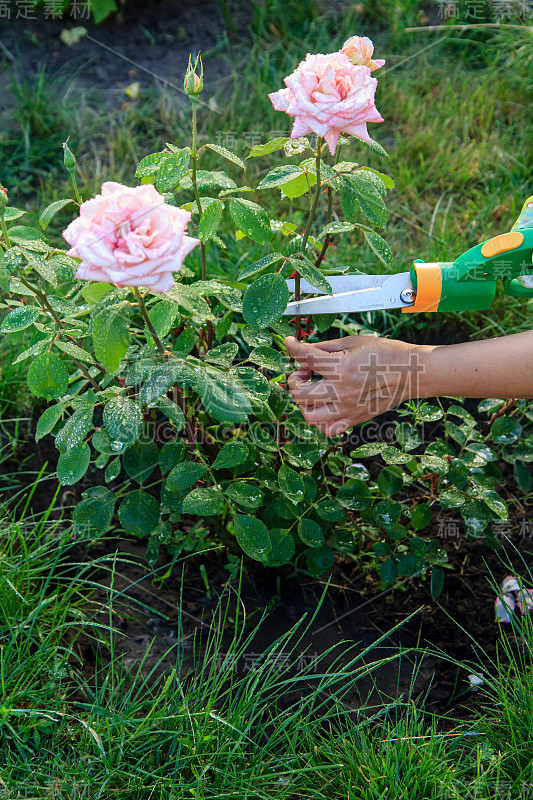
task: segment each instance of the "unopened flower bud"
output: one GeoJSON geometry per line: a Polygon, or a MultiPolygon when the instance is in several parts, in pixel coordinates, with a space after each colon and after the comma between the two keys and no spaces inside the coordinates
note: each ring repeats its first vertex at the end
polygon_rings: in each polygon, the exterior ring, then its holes
{"type": "Polygon", "coordinates": [[[0,183],[0,208],[3,208],[2,209],[6,207],[8,203],[8,196],[7,189],[5,189],[0,183]]]}
{"type": "Polygon", "coordinates": [[[193,66],[192,64],[191,55],[189,58],[189,62],[184,81],[184,91],[189,95],[195,96],[201,93],[203,89],[203,64],[199,55],[198,55],[193,66]],[[198,62],[200,62],[200,75],[197,74],[196,69],[197,71],[198,62]]]}
{"type": "Polygon", "coordinates": [[[68,146],[67,142],[63,143],[64,155],[64,165],[67,171],[72,172],[75,170],[76,164],[75,158],[72,152],[68,146]]]}

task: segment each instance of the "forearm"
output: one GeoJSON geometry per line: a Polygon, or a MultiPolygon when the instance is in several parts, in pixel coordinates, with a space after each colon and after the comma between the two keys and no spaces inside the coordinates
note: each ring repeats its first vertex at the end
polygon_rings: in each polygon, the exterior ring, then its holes
{"type": "Polygon", "coordinates": [[[436,346],[422,346],[416,349],[418,369],[411,396],[420,398],[443,395],[480,398],[484,397],[513,398],[533,398],[533,330],[493,339],[452,345],[436,346]]]}

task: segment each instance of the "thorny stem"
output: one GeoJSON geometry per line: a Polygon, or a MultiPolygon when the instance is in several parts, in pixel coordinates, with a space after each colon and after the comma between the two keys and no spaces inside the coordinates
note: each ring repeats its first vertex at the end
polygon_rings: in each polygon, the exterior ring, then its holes
{"type": "MultiPolygon", "coordinates": [[[[314,196],[307,221],[301,248],[301,253],[305,256],[305,251],[310,233],[311,226],[315,217],[321,190],[320,170],[321,158],[321,147],[322,141],[321,137],[317,136],[316,151],[316,184],[314,196]]],[[[302,337],[301,318],[298,314],[295,319],[296,327],[296,339],[300,340],[302,337]]],[[[295,299],[300,300],[300,274],[296,271],[295,282],[295,299]]]]}
{"type": "MultiPolygon", "coordinates": [[[[321,251],[315,263],[315,267],[318,268],[324,259],[328,247],[331,240],[331,235],[327,234],[324,241],[321,251]]],[[[333,201],[332,193],[330,187],[327,187],[328,202],[327,215],[327,224],[330,222],[332,213],[332,199],[333,201]]]]}
{"type": "MultiPolygon", "coordinates": [[[[65,327],[62,321],[57,314],[48,301],[45,294],[36,287],[34,286],[22,276],[19,277],[20,282],[33,292],[35,295],[47,309],[58,326],[62,329],[65,327]]],[[[99,392],[100,391],[100,387],[80,360],[74,357],[72,357],[76,365],[90,384],[99,392]]],[[[96,364],[97,367],[105,371],[101,365],[96,364]]]]}
{"type": "MultiPolygon", "coordinates": [[[[200,219],[202,214],[202,208],[197,183],[197,165],[198,161],[197,140],[197,98],[192,95],[188,95],[192,106],[192,148],[191,152],[192,162],[192,173],[191,180],[200,219]]],[[[200,242],[201,264],[201,277],[203,281],[207,281],[206,251],[204,242],[200,242]]],[[[207,326],[208,337],[207,350],[211,350],[213,339],[213,327],[211,321],[208,321],[207,326]]]]}
{"type": "Polygon", "coordinates": [[[167,360],[166,352],[164,347],[156,332],[152,322],[149,316],[142,296],[137,286],[134,286],[133,290],[138,302],[140,310],[144,320],[161,356],[166,360],[167,360]]]}

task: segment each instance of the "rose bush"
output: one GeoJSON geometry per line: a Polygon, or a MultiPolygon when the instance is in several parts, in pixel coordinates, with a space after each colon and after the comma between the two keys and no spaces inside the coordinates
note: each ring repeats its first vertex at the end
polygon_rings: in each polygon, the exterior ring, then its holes
{"type": "MultiPolygon", "coordinates": [[[[351,270],[324,258],[332,237],[350,234],[360,247],[365,241],[387,268],[392,252],[378,231],[386,227],[385,193],[395,185],[387,175],[340,156],[349,143],[346,132],[384,158],[386,153],[366,132],[366,121],[377,121],[371,66],[352,64],[346,54],[308,56],[275,97],[297,123],[296,133],[316,131],[316,141],[301,140],[294,151],[287,136],[253,147],[246,159],[264,158],[287,147],[287,161],[267,170],[254,190],[236,175],[246,168],[242,157],[214,143],[197,146],[196,105],[200,85],[189,71],[185,84],[192,103],[192,146],[170,145],[141,159],[135,174],[141,185],[128,188],[106,181],[99,196],[82,203],[77,187],[75,157],[65,144],[65,165],[71,175],[80,213],[64,232],[73,249],[67,252],[49,243],[46,231],[57,212],[77,202],[71,199],[56,201],[41,212],[39,229],[17,223],[25,211],[9,206],[5,190],[0,191],[0,284],[8,311],[0,327],[5,336],[24,337],[25,347],[15,361],[29,363],[28,388],[48,403],[36,425],[36,440],[52,434],[59,453],[57,476],[64,486],[79,484],[83,494],[73,511],[74,533],[85,540],[101,536],[118,524],[127,534],[148,539],[147,559],[154,564],[161,543],[175,556],[204,542],[205,527],[189,525],[191,517],[205,519],[210,532],[233,556],[242,551],[268,567],[303,558],[310,574],[324,573],[338,550],[365,565],[379,565],[383,581],[431,572],[435,596],[441,590],[445,556],[437,541],[419,534],[432,522],[432,506],[459,509],[470,530],[479,536],[508,512],[495,490],[499,477],[492,464],[495,457],[469,415],[456,404],[450,410],[412,403],[396,426],[394,444],[375,441],[351,451],[348,439],[327,436],[307,423],[283,387],[290,368],[283,340],[295,330],[282,316],[290,295],[285,279],[294,275],[297,295],[302,276],[320,291],[331,292],[328,275],[351,270]],[[221,253],[229,247],[240,273],[209,275],[211,251],[221,253]],[[420,436],[424,424],[445,417],[447,442],[436,436],[427,447],[420,436]],[[208,150],[230,164],[237,181],[223,170],[200,170],[200,159],[208,150]],[[432,487],[411,504],[397,500],[411,482],[432,487]],[[259,200],[268,191],[281,192],[273,219],[259,200]],[[385,462],[373,476],[360,459],[380,456],[385,462]],[[322,157],[322,136],[336,155],[329,165],[322,157]],[[296,223],[288,220],[283,198],[292,200],[296,223]],[[459,426],[449,418],[463,413],[459,426]]],[[[529,452],[517,420],[503,417],[493,429],[493,446],[518,440],[524,451],[514,457],[516,475],[525,483],[524,461],[529,452]]],[[[324,316],[294,321],[298,338],[325,331],[333,324],[352,334],[362,326],[324,316]]]]}

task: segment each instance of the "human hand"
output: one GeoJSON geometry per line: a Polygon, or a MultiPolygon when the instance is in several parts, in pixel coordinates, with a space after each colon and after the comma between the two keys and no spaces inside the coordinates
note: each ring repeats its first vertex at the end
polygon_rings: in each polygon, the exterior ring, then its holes
{"type": "Polygon", "coordinates": [[[421,352],[427,348],[390,339],[356,335],[312,344],[299,342],[293,337],[286,337],[285,342],[288,352],[302,365],[288,377],[288,386],[306,421],[313,424],[328,436],[341,434],[354,425],[364,422],[412,397],[418,396],[418,377],[424,370],[424,366],[420,361],[421,352]],[[313,371],[323,376],[321,380],[310,381],[313,371]]]}

